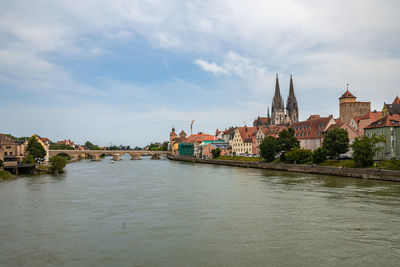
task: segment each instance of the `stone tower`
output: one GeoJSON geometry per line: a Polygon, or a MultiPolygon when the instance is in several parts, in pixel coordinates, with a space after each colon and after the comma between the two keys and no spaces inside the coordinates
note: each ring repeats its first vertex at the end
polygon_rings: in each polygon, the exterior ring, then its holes
{"type": "Polygon", "coordinates": [[[298,122],[298,105],[296,97],[294,93],[294,88],[292,78],[292,74],[290,77],[290,83],[289,94],[287,102],[287,115],[290,122],[295,123],[293,122],[298,122]]]}
{"type": "Polygon", "coordinates": [[[349,122],[352,118],[356,117],[360,117],[371,111],[370,106],[370,102],[358,102],[356,101],[356,97],[352,94],[350,92],[347,87],[346,91],[339,99],[339,108],[340,122],[349,122]]]}
{"type": "Polygon", "coordinates": [[[274,99],[273,97],[271,112],[271,124],[273,125],[277,125],[284,124],[285,122],[285,114],[284,103],[281,96],[280,91],[278,76],[278,74],[276,74],[276,81],[274,99]]]}

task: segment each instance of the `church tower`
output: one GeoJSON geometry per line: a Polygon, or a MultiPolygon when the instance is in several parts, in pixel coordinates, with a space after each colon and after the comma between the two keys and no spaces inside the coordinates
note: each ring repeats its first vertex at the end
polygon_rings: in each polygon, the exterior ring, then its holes
{"type": "Polygon", "coordinates": [[[284,124],[285,122],[285,116],[284,103],[281,96],[280,91],[279,85],[278,74],[276,74],[276,81],[274,99],[273,97],[271,112],[271,124],[273,125],[277,125],[284,124]]]}
{"type": "Polygon", "coordinates": [[[288,118],[291,123],[298,122],[298,106],[296,97],[294,93],[294,88],[292,79],[292,75],[290,75],[290,83],[289,94],[287,102],[287,114],[288,118]]]}

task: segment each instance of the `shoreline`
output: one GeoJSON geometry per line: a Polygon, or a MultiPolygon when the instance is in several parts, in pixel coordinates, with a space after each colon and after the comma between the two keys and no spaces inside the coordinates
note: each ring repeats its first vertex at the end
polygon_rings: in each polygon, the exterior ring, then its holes
{"type": "Polygon", "coordinates": [[[206,159],[201,159],[189,157],[172,156],[168,156],[169,160],[197,163],[230,166],[248,168],[254,168],[270,170],[304,173],[339,176],[345,177],[369,179],[387,181],[400,182],[400,171],[383,170],[363,168],[341,168],[329,166],[316,166],[292,164],[282,164],[261,162],[241,161],[206,159]]]}

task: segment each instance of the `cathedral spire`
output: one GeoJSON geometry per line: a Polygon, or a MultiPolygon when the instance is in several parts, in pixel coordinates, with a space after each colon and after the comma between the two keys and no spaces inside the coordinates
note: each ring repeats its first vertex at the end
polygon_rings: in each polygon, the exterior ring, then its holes
{"type": "Polygon", "coordinates": [[[284,109],[284,106],[281,94],[280,93],[279,81],[278,76],[278,72],[276,75],[275,93],[274,95],[272,107],[273,111],[275,110],[279,110],[284,109]]]}
{"type": "Polygon", "coordinates": [[[270,115],[270,110],[268,105],[267,110],[267,116],[269,119],[270,115]]]}
{"type": "Polygon", "coordinates": [[[287,111],[289,118],[292,122],[297,122],[298,120],[298,106],[296,97],[294,92],[294,88],[293,84],[292,75],[290,75],[290,82],[289,93],[287,103],[287,111]]]}

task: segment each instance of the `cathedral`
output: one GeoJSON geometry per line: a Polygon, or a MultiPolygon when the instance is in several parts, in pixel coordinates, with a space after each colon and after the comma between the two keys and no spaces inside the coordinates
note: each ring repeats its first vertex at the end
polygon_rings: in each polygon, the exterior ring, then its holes
{"type": "Polygon", "coordinates": [[[268,107],[267,113],[267,117],[259,117],[254,121],[253,126],[257,127],[257,126],[282,125],[289,125],[293,123],[298,122],[298,105],[294,90],[292,75],[290,77],[289,95],[287,100],[286,109],[280,91],[279,83],[278,74],[276,74],[276,80],[274,97],[272,103],[271,114],[270,116],[268,107]]]}

